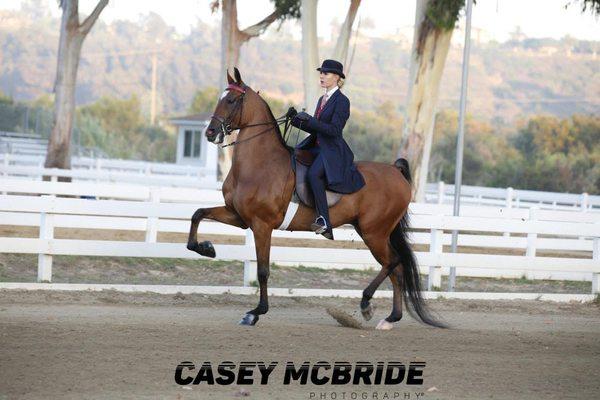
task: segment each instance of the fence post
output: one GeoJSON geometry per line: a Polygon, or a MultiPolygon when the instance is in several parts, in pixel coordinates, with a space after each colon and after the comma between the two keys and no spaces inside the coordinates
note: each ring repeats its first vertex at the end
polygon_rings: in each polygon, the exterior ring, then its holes
{"type": "Polygon", "coordinates": [[[507,189],[506,196],[506,208],[512,208],[513,197],[514,195],[514,190],[512,187],[508,187],[507,189]]]}
{"type": "MultiPolygon", "coordinates": [[[[4,164],[4,170],[2,174],[3,177],[8,177],[8,175],[9,159],[10,153],[8,152],[6,153],[4,153],[3,166],[4,164]]],[[[4,191],[3,190],[2,195],[6,195],[7,193],[8,192],[4,191]]]]}
{"type": "MultiPolygon", "coordinates": [[[[157,241],[158,221],[158,217],[154,216],[151,216],[147,218],[146,236],[145,241],[147,243],[156,243],[157,241]]],[[[153,186],[150,190],[150,201],[154,204],[160,204],[160,193],[159,188],[153,186]]]]}
{"type": "MultiPolygon", "coordinates": [[[[429,248],[429,252],[437,255],[442,254],[443,250],[443,230],[437,229],[432,228],[431,233],[430,250],[429,248]]],[[[429,266],[429,272],[427,282],[427,288],[429,292],[435,288],[441,288],[441,266],[429,266]]],[[[438,219],[444,219],[443,215],[438,215],[438,219]]]]}
{"type": "MultiPolygon", "coordinates": [[[[537,233],[527,233],[527,240],[526,257],[535,257],[537,248],[537,233]]],[[[531,207],[529,210],[529,221],[536,221],[538,218],[538,207],[531,207]]]]}
{"type": "MultiPolygon", "coordinates": [[[[511,209],[513,204],[514,191],[512,187],[508,187],[507,189],[506,196],[506,207],[507,209],[511,209]]],[[[506,232],[502,234],[505,237],[510,237],[510,233],[508,232],[506,232]]]]}
{"type": "MultiPolygon", "coordinates": [[[[592,272],[592,294],[600,294],[600,271],[592,272]]],[[[595,237],[593,240],[593,260],[600,264],[600,237],[595,237]]],[[[596,225],[600,225],[600,222],[597,222],[596,225]]]]}
{"type": "Polygon", "coordinates": [[[581,194],[581,209],[584,213],[585,212],[588,210],[589,197],[588,193],[585,193],[585,192],[581,194]]]}
{"type": "Polygon", "coordinates": [[[439,181],[438,183],[437,200],[437,204],[441,205],[442,204],[444,203],[445,197],[445,184],[443,181],[439,181]]]}
{"type": "MultiPolygon", "coordinates": [[[[252,283],[257,281],[257,262],[249,260],[244,260],[244,274],[243,283],[245,287],[250,286],[252,283]]],[[[252,230],[248,228],[245,234],[245,245],[251,248],[252,251],[255,251],[255,243],[253,234],[252,230]]]]}
{"type": "MultiPolygon", "coordinates": [[[[41,253],[38,256],[38,269],[37,282],[51,282],[52,276],[52,266],[53,260],[52,255],[41,253]]],[[[50,212],[43,211],[40,215],[39,238],[45,240],[50,240],[54,239],[54,215],[50,212]]],[[[44,199],[49,203],[53,203],[56,196],[48,195],[44,195],[40,197],[44,199]]],[[[48,208],[53,209],[53,206],[48,208]]]]}

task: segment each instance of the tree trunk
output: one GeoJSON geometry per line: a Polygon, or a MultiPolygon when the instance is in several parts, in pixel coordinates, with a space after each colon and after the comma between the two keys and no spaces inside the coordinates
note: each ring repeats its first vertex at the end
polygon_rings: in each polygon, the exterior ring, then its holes
{"type": "MultiPolygon", "coordinates": [[[[239,36],[240,36],[237,22],[237,0],[222,0],[221,52],[221,67],[219,85],[224,89],[227,85],[227,80],[226,75],[227,71],[232,71],[234,67],[238,66],[241,44],[239,36]]],[[[233,147],[219,148],[219,153],[218,162],[219,170],[218,179],[224,181],[232,165],[233,147]]],[[[229,137],[226,137],[225,142],[229,142],[229,137]]]]}
{"type": "MultiPolygon", "coordinates": [[[[259,22],[243,30],[239,30],[237,14],[237,0],[222,0],[221,4],[222,10],[221,37],[221,67],[219,84],[224,88],[227,84],[226,74],[229,70],[231,74],[234,67],[239,67],[239,60],[242,45],[253,37],[257,37],[277,19],[279,15],[277,10],[274,11],[259,22]]],[[[233,147],[221,148],[218,162],[219,168],[219,179],[224,180],[231,168],[233,155],[233,147]]],[[[225,140],[229,142],[230,138],[225,140]]]]}
{"type": "Polygon", "coordinates": [[[45,163],[45,168],[53,168],[70,169],[70,145],[75,105],[75,91],[78,67],[83,41],[104,8],[108,4],[108,0],[101,0],[92,13],[83,23],[79,24],[78,0],[64,0],[60,3],[63,10],[60,35],[55,86],[55,99],[54,124],[48,144],[48,148],[45,163]]]}
{"type": "Polygon", "coordinates": [[[303,70],[304,92],[304,106],[308,112],[312,112],[311,107],[314,107],[319,97],[319,86],[316,72],[316,68],[320,65],[318,51],[317,22],[317,0],[302,0],[301,5],[302,39],[302,56],[303,70]]]}
{"type": "Polygon", "coordinates": [[[361,3],[361,0],[351,0],[349,8],[344,22],[341,27],[340,31],[332,57],[332,58],[341,62],[346,66],[347,62],[348,48],[353,26],[359,7],[361,3]]]}
{"type": "Polygon", "coordinates": [[[435,28],[425,23],[425,11],[429,2],[428,0],[418,0],[415,21],[415,30],[412,49],[411,64],[409,74],[409,87],[402,143],[397,156],[407,158],[411,167],[414,184],[413,188],[416,200],[422,200],[424,196],[424,187],[422,183],[426,182],[427,166],[421,161],[429,159],[429,154],[424,158],[424,151],[427,147],[430,152],[433,129],[434,117],[439,91],[439,87],[449,48],[453,30],[444,30],[435,28]]]}

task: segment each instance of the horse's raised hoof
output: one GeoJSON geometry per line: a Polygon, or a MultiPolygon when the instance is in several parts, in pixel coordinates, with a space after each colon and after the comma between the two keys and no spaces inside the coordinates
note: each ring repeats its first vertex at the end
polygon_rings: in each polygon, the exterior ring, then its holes
{"type": "Polygon", "coordinates": [[[187,248],[192,251],[194,251],[201,255],[207,257],[214,258],[216,257],[216,253],[214,247],[210,241],[202,241],[204,242],[192,244],[188,243],[187,248]]]}
{"type": "Polygon", "coordinates": [[[240,320],[239,325],[250,326],[254,326],[259,319],[258,315],[248,313],[240,320]]]}
{"type": "Polygon", "coordinates": [[[371,303],[369,303],[367,307],[363,308],[361,308],[361,312],[364,319],[367,321],[371,320],[374,314],[374,309],[371,303]]]}
{"type": "Polygon", "coordinates": [[[199,253],[204,256],[212,258],[216,258],[216,252],[214,248],[214,247],[210,241],[205,241],[200,243],[199,244],[200,251],[199,253]]]}
{"type": "Polygon", "coordinates": [[[376,330],[389,330],[393,329],[394,326],[393,323],[388,322],[386,319],[382,319],[378,324],[376,327],[376,330]]]}

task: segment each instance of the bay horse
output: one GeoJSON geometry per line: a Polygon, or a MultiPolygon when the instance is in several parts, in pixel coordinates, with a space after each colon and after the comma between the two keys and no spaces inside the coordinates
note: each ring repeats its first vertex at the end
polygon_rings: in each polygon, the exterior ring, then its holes
{"type": "MultiPolygon", "coordinates": [[[[227,72],[228,85],[218,102],[205,134],[211,143],[222,143],[224,136],[239,130],[235,143],[231,168],[222,186],[225,206],[198,209],[192,216],[187,248],[207,257],[215,257],[215,249],[210,241],[197,242],[197,231],[201,219],[210,219],[245,229],[249,227],[253,231],[257,260],[257,272],[260,294],[258,306],[247,312],[240,321],[240,325],[254,325],[268,310],[267,282],[269,277],[271,237],[272,231],[281,225],[295,187],[295,174],[291,167],[291,151],[282,136],[278,124],[266,102],[253,90],[243,82],[239,70],[234,68],[235,79],[227,72]]],[[[408,311],[419,321],[437,327],[447,327],[431,315],[422,297],[419,271],[414,254],[407,240],[408,217],[407,211],[411,196],[411,179],[407,161],[399,158],[394,164],[360,161],[357,166],[366,183],[359,191],[344,195],[330,211],[331,224],[335,227],[348,223],[353,226],[382,268],[370,284],[364,289],[360,306],[363,317],[368,321],[373,316],[373,308],[370,302],[375,292],[385,278],[389,277],[393,286],[393,306],[390,315],[377,325],[377,329],[388,330],[402,318],[402,302],[404,297],[408,311]]],[[[311,231],[310,226],[316,216],[314,209],[301,205],[286,229],[292,231],[311,231]]]]}

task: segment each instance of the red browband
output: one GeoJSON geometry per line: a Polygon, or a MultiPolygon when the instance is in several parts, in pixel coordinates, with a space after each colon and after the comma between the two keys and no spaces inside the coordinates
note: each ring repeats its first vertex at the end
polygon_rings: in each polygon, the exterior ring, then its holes
{"type": "Polygon", "coordinates": [[[239,92],[243,94],[244,94],[246,90],[238,85],[234,84],[229,84],[226,89],[227,90],[234,90],[239,92]]]}

